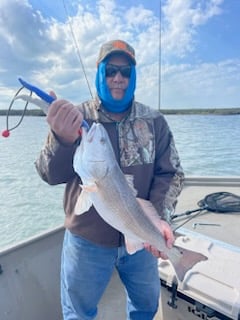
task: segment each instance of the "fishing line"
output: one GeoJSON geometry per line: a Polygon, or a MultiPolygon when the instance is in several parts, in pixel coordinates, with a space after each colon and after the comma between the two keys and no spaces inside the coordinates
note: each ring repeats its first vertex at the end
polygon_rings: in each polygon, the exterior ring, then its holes
{"type": "Polygon", "coordinates": [[[93,100],[93,95],[91,89],[86,73],[85,67],[82,59],[79,47],[74,33],[72,24],[68,10],[66,5],[65,0],[61,0],[63,1],[63,5],[65,12],[66,16],[68,19],[68,21],[70,29],[71,34],[76,51],[78,58],[80,62],[81,66],[85,79],[87,83],[88,89],[93,100]]]}
{"type": "MultiPolygon", "coordinates": [[[[10,111],[12,110],[12,106],[13,106],[16,99],[16,98],[19,94],[24,88],[23,85],[16,93],[13,98],[7,110],[6,121],[6,129],[2,132],[2,136],[6,138],[9,137],[10,133],[10,131],[14,130],[16,128],[21,124],[26,113],[27,107],[29,102],[28,101],[26,102],[22,113],[19,120],[16,125],[10,128],[9,125],[10,111]]],[[[32,92],[31,90],[29,96],[32,96],[32,92]]]]}
{"type": "Polygon", "coordinates": [[[161,93],[162,87],[161,89],[162,83],[162,51],[161,53],[162,45],[162,1],[160,0],[159,15],[159,58],[159,64],[158,62],[159,68],[159,82],[158,99],[158,108],[160,111],[161,107],[161,93]]]}

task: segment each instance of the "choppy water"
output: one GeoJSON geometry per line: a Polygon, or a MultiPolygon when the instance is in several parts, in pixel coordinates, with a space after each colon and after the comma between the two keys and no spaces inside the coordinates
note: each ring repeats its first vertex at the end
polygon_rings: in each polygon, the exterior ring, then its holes
{"type": "MultiPolygon", "coordinates": [[[[63,186],[49,186],[40,179],[34,167],[34,162],[44,142],[48,129],[45,118],[39,117],[25,117],[23,122],[19,128],[12,132],[11,136],[7,139],[0,137],[0,197],[1,201],[0,218],[1,233],[0,242],[0,248],[27,238],[52,227],[62,224],[64,216],[62,205],[63,186]]],[[[209,175],[214,176],[240,176],[240,116],[186,115],[172,115],[166,117],[173,132],[178,150],[186,175],[203,176],[209,175]]],[[[0,130],[5,129],[5,117],[0,117],[0,130]]],[[[13,122],[17,119],[12,117],[13,122]]]]}

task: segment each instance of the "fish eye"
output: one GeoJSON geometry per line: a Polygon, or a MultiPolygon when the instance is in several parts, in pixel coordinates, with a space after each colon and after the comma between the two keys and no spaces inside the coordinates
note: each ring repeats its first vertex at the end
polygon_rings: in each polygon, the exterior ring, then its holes
{"type": "Polygon", "coordinates": [[[101,144],[105,144],[106,140],[105,138],[101,138],[100,141],[101,144]]]}

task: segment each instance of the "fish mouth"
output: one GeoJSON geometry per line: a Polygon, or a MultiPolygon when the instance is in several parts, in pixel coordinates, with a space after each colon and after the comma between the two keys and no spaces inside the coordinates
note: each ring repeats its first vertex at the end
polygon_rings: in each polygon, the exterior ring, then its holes
{"type": "Polygon", "coordinates": [[[87,140],[90,144],[93,140],[95,131],[96,131],[96,127],[95,123],[94,123],[87,134],[87,140]]]}
{"type": "MultiPolygon", "coordinates": [[[[98,123],[94,122],[91,127],[90,129],[87,133],[87,140],[90,144],[93,140],[95,135],[96,130],[100,128],[101,129],[101,125],[98,123]]],[[[103,136],[102,129],[100,132],[101,137],[99,138],[103,138],[103,136]]]]}

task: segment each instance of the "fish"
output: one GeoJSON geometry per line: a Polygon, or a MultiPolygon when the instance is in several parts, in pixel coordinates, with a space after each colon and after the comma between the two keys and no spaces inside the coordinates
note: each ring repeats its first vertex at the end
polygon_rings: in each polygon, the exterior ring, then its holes
{"type": "Polygon", "coordinates": [[[88,131],[83,127],[81,141],[75,152],[73,159],[73,167],[75,171],[81,179],[81,192],[77,200],[74,211],[75,215],[81,215],[88,211],[91,206],[94,206],[99,215],[110,225],[124,235],[126,249],[129,254],[133,254],[144,248],[144,243],[147,243],[155,247],[160,251],[165,253],[173,266],[179,280],[182,281],[185,275],[196,263],[207,260],[207,257],[199,252],[191,251],[173,244],[172,248],[167,247],[166,242],[163,236],[162,221],[155,208],[150,201],[136,197],[136,193],[134,187],[125,176],[118,163],[107,132],[102,124],[94,122],[88,131]]]}

